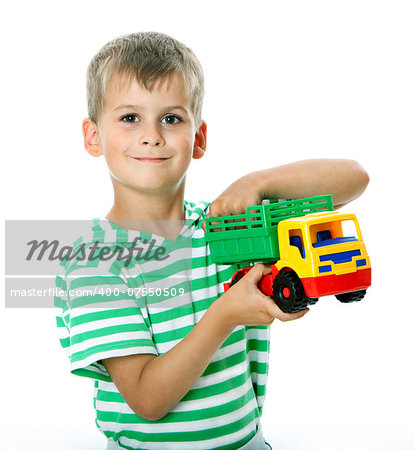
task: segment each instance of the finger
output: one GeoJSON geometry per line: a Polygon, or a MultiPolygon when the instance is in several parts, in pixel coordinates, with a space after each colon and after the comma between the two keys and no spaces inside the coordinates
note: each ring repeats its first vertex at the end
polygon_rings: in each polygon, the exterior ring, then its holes
{"type": "Polygon", "coordinates": [[[213,201],[210,205],[209,210],[208,217],[216,217],[224,215],[223,213],[223,209],[217,201],[213,201]]]}
{"type": "Polygon", "coordinates": [[[250,277],[248,279],[253,282],[256,283],[263,277],[272,273],[272,270],[271,265],[267,265],[260,263],[258,263],[254,265],[254,267],[244,276],[246,276],[250,277]]]}
{"type": "Polygon", "coordinates": [[[277,305],[274,304],[278,311],[276,311],[275,317],[281,321],[285,322],[295,320],[301,318],[309,312],[309,308],[304,308],[306,309],[293,313],[285,313],[278,308],[277,305]]]}
{"type": "Polygon", "coordinates": [[[210,213],[211,217],[227,216],[238,214],[242,214],[244,212],[244,208],[239,205],[233,203],[228,201],[217,200],[210,204],[209,215],[210,213]]]}
{"type": "Polygon", "coordinates": [[[204,221],[202,223],[202,228],[206,233],[207,223],[209,224],[209,231],[212,232],[223,231],[222,229],[221,222],[219,221],[209,221],[209,216],[206,216],[204,221]]]}

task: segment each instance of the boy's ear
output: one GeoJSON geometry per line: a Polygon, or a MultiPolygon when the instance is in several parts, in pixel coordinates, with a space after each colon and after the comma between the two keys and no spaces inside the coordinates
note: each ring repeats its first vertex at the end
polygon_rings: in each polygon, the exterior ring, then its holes
{"type": "Polygon", "coordinates": [[[199,159],[203,157],[206,150],[207,128],[206,122],[204,121],[203,121],[196,133],[195,138],[193,150],[193,158],[195,159],[199,159]]]}
{"type": "Polygon", "coordinates": [[[84,146],[88,153],[93,156],[98,157],[103,154],[100,142],[97,125],[89,118],[85,118],[82,123],[82,130],[84,138],[84,146]]]}

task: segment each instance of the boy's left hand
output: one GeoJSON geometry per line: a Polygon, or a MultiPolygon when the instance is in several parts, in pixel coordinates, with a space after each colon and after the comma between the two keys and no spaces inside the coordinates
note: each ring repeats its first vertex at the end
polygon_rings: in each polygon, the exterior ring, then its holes
{"type": "MultiPolygon", "coordinates": [[[[209,214],[205,218],[230,215],[245,214],[247,206],[257,205],[261,204],[262,198],[262,194],[260,189],[257,185],[257,179],[254,183],[252,177],[246,175],[232,183],[219,197],[210,204],[209,214]]],[[[206,231],[205,220],[202,225],[203,230],[206,231]]]]}
{"type": "MultiPolygon", "coordinates": [[[[365,189],[369,181],[369,177],[365,170],[356,161],[340,159],[311,159],[313,160],[298,161],[281,166],[254,172],[242,177],[229,186],[210,206],[210,211],[206,218],[227,215],[245,214],[247,206],[261,204],[262,198],[301,198],[324,194],[332,194],[335,207],[340,207],[357,198],[365,189]]],[[[202,228],[206,231],[205,222],[202,228]]]]}

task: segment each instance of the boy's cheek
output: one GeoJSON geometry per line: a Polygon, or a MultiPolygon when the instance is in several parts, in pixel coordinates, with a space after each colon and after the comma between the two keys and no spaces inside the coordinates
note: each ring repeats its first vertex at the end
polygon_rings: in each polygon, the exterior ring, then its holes
{"type": "Polygon", "coordinates": [[[166,145],[167,149],[169,147],[177,153],[184,152],[182,151],[189,152],[193,147],[194,143],[194,139],[192,135],[188,135],[184,136],[182,135],[176,136],[178,135],[174,136],[171,136],[169,140],[168,138],[166,141],[166,145]]]}

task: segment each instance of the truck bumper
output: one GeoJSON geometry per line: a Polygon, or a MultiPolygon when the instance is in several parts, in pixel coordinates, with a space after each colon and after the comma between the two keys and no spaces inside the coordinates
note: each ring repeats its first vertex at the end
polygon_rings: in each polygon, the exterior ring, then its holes
{"type": "Polygon", "coordinates": [[[329,295],[335,295],[348,292],[352,292],[368,288],[371,284],[371,268],[365,268],[352,273],[337,275],[328,275],[312,278],[303,278],[302,281],[306,295],[311,298],[316,298],[329,295]]]}

